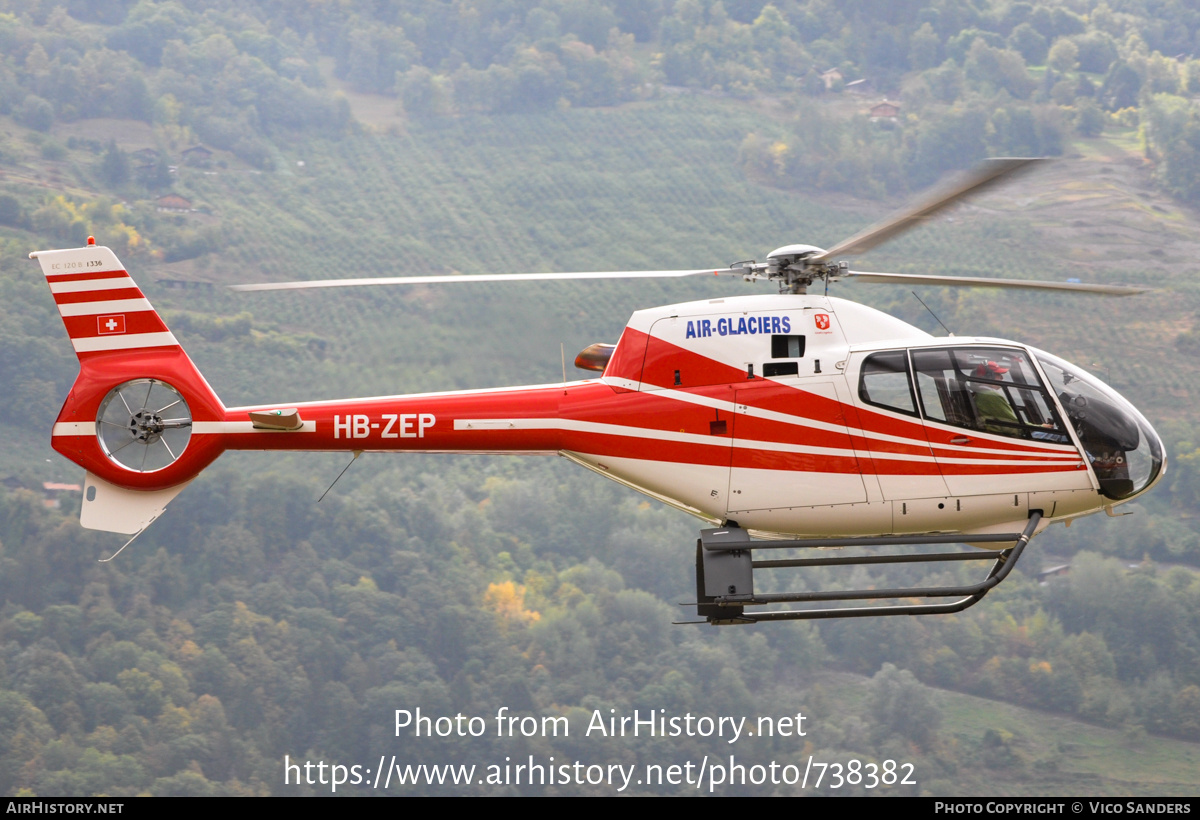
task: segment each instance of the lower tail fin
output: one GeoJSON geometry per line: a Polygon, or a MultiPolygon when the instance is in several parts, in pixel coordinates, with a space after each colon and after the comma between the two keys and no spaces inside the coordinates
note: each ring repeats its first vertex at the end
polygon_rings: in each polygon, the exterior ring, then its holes
{"type": "Polygon", "coordinates": [[[204,422],[223,422],[226,409],[162,320],[110,249],[91,244],[83,248],[34,252],[31,256],[39,261],[80,362],[80,372],[53,427],[52,447],[88,471],[80,522],[85,527],[123,533],[140,532],[162,512],[168,502],[222,452],[221,436],[204,432],[204,422]]]}

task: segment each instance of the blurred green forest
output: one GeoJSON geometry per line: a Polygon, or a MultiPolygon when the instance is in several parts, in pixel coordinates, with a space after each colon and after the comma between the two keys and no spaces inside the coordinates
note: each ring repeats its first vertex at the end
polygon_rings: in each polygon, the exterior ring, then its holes
{"type": "MultiPolygon", "coordinates": [[[[765,2],[704,0],[516,3],[0,2],[0,294],[11,309],[0,314],[0,631],[0,791],[7,794],[323,794],[329,789],[283,785],[283,757],[372,766],[382,753],[413,762],[499,762],[505,757],[669,765],[732,751],[743,761],[912,761],[918,784],[883,794],[1195,794],[1200,720],[1200,435],[1189,399],[1200,394],[1197,185],[1200,15],[1184,2],[765,2]],[[1028,340],[1090,368],[1138,403],[1165,437],[1170,473],[1130,518],[1082,520],[1039,536],[1008,582],[961,616],[727,628],[685,626],[697,522],[557,459],[364,456],[320,505],[316,501],[348,456],[227,454],[115,561],[100,565],[120,539],[79,529],[77,495],[50,509],[41,482],[80,479],[49,447],[48,431],[78,367],[29,250],[97,240],[114,248],[228,405],[558,381],[561,355],[616,337],[635,308],[753,290],[744,282],[581,283],[293,294],[230,294],[225,283],[346,276],[722,266],[790,242],[836,243],[946,173],[1000,154],[1064,156],[1045,171],[894,241],[868,258],[878,270],[1153,283],[1160,291],[1116,307],[1099,299],[930,289],[921,295],[952,330],[1028,340]],[[755,738],[730,747],[708,741],[582,738],[592,709],[810,718],[806,739],[755,738]],[[435,714],[567,716],[570,738],[395,738],[393,709],[435,714]],[[1038,568],[1070,562],[1070,574],[1039,585],[1038,568]],[[871,106],[886,98],[901,105],[896,118],[871,118],[871,106]],[[159,210],[168,192],[188,200],[184,214],[159,210]]],[[[933,332],[939,325],[903,288],[835,288],[836,295],[862,300],[933,332]]],[[[902,568],[813,583],[908,585],[949,578],[902,568]]],[[[799,794],[794,786],[744,786],[722,794],[799,794]]],[[[605,787],[512,789],[512,793],[613,793],[605,787]]],[[[409,787],[396,793],[454,793],[449,787],[409,787]]],[[[818,792],[869,794],[863,786],[818,792]]]]}

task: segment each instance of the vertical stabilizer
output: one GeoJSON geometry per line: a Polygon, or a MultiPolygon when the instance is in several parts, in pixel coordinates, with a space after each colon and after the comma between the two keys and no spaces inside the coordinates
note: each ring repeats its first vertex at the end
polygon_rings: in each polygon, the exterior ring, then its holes
{"type": "Polygon", "coordinates": [[[223,422],[225,408],[151,304],[109,248],[91,244],[82,248],[32,252],[40,264],[80,364],[80,372],[53,427],[52,442],[55,449],[88,471],[81,521],[84,527],[122,533],[139,532],[159,515],[171,499],[224,449],[220,434],[196,432],[192,422],[223,422]]]}

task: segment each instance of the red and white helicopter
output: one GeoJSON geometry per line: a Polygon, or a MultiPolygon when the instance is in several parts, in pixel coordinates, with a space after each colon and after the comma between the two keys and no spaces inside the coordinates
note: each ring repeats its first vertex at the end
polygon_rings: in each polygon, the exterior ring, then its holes
{"type": "Polygon", "coordinates": [[[182,489],[225,450],[400,451],[459,453],[553,453],[710,522],[697,545],[697,612],[711,623],[960,611],[1005,578],[1030,538],[1049,524],[1112,508],[1147,491],[1164,473],[1164,448],[1154,429],[1132,404],[1082,369],[1020,342],[974,337],[936,338],[874,308],[806,291],[816,280],[1038,288],[1130,296],[1137,287],[854,272],[836,259],[869,249],[961,197],[1013,173],[1031,160],[998,160],[987,163],[954,186],[827,251],[803,244],[779,248],[764,263],[746,262],[717,270],[414,277],[238,286],[244,290],[359,285],[727,274],[779,282],[781,293],[699,301],[636,311],[616,345],[592,345],[575,360],[598,378],[561,384],[226,408],[113,253],[99,246],[36,252],[82,369],[53,427],[53,447],[87,471],[81,525],[130,535],[142,532],[182,489]],[[995,561],[981,583],[921,588],[754,593],[754,570],[978,559],[995,561]],[[754,560],[756,549],[861,547],[850,555],[754,560]],[[895,600],[891,605],[785,610],[747,608],[784,602],[872,600],[895,600]],[[966,552],[920,552],[911,544],[970,543],[966,552]]]}

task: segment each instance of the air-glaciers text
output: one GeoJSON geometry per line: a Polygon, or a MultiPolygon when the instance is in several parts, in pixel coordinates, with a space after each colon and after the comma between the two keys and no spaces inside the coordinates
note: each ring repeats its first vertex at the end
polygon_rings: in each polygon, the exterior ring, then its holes
{"type": "Polygon", "coordinates": [[[789,316],[742,316],[725,318],[688,320],[686,328],[686,338],[705,338],[713,335],[724,336],[751,334],[785,334],[791,332],[791,322],[789,316]]]}

